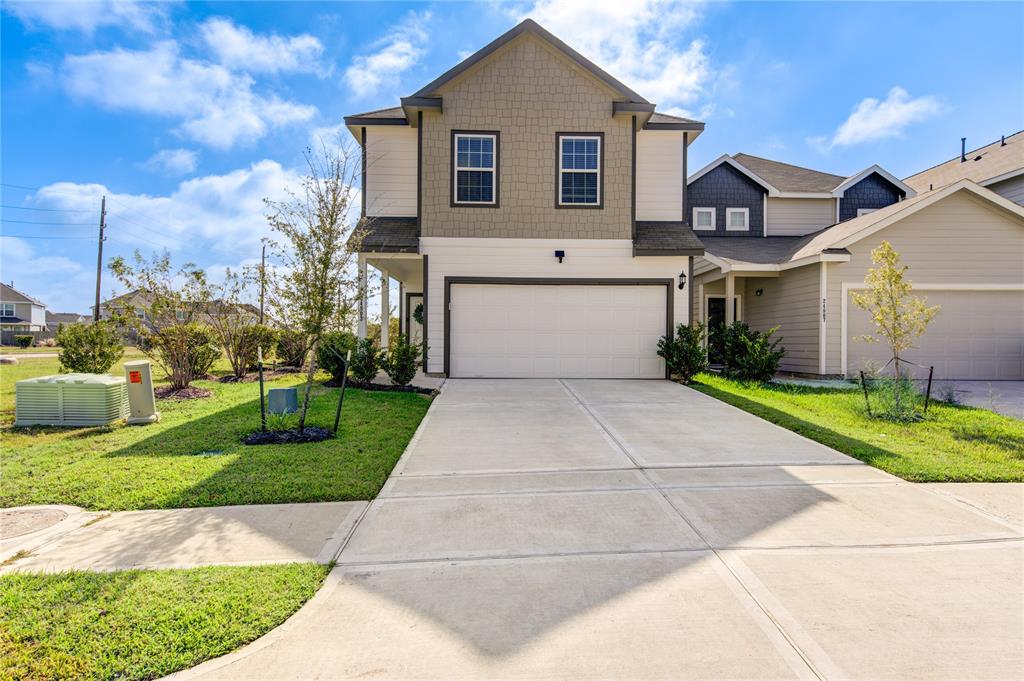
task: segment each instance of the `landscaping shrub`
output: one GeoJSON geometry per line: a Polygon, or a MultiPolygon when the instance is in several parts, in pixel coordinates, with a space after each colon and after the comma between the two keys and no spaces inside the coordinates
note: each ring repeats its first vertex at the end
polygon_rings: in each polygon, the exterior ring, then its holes
{"type": "Polygon", "coordinates": [[[61,327],[57,332],[57,340],[60,346],[59,359],[61,372],[96,373],[105,373],[123,356],[123,348],[120,335],[113,323],[103,321],[86,324],[76,324],[61,327]]]}
{"type": "Polygon", "coordinates": [[[353,333],[342,331],[325,333],[317,348],[317,364],[331,375],[331,380],[336,383],[341,383],[345,370],[345,359],[348,351],[355,351],[357,340],[353,333]]]}
{"type": "Polygon", "coordinates": [[[784,349],[777,349],[781,339],[771,340],[777,330],[777,326],[763,332],[752,330],[745,322],[735,322],[730,326],[724,327],[720,332],[723,350],[723,372],[726,376],[743,381],[767,382],[773,378],[785,353],[784,349]]]}
{"type": "Polygon", "coordinates": [[[923,405],[923,397],[912,381],[905,377],[897,378],[888,375],[869,381],[872,416],[900,422],[910,422],[920,420],[919,408],[923,405]]]}
{"type": "Polygon", "coordinates": [[[300,331],[289,329],[278,331],[276,347],[276,354],[278,362],[284,366],[301,368],[305,362],[308,349],[308,340],[305,334],[300,331]]]}
{"type": "Polygon", "coordinates": [[[33,336],[29,335],[15,335],[14,338],[16,344],[21,348],[30,348],[34,340],[33,336]]]}
{"type": "Polygon", "coordinates": [[[208,327],[195,323],[189,323],[167,327],[155,333],[145,334],[143,341],[144,350],[156,359],[170,379],[171,389],[178,390],[188,387],[192,381],[203,377],[210,372],[215,362],[221,355],[221,348],[217,345],[215,332],[208,327]]]}
{"type": "Polygon", "coordinates": [[[706,335],[706,326],[700,322],[692,326],[681,324],[677,326],[675,337],[668,335],[659,340],[657,354],[665,359],[667,368],[672,376],[676,376],[685,384],[689,384],[694,376],[707,368],[708,362],[704,342],[706,335]]]}
{"type": "Polygon", "coordinates": [[[391,343],[387,351],[381,359],[381,365],[394,384],[401,386],[408,385],[415,376],[421,349],[420,344],[412,343],[406,334],[399,334],[391,343]]]}
{"type": "Polygon", "coordinates": [[[380,352],[371,338],[365,338],[358,341],[352,358],[351,367],[352,376],[355,381],[366,383],[371,381],[376,377],[380,364],[380,352]]]}
{"type": "Polygon", "coordinates": [[[240,378],[244,376],[247,370],[257,364],[260,349],[265,359],[269,357],[277,341],[277,335],[275,330],[267,326],[258,324],[251,324],[238,327],[229,333],[219,333],[220,340],[230,363],[235,377],[240,378]]]}
{"type": "Polygon", "coordinates": [[[57,344],[55,338],[47,338],[45,339],[41,339],[35,343],[37,347],[50,347],[48,348],[56,347],[57,344]]]}

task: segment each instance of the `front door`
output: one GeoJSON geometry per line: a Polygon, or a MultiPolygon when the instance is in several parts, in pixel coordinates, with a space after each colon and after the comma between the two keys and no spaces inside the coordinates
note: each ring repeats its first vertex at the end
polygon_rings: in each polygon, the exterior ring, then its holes
{"type": "MultiPolygon", "coordinates": [[[[723,339],[720,331],[725,327],[726,319],[725,296],[708,296],[707,301],[706,317],[707,322],[708,344],[708,362],[713,365],[722,365],[723,351],[723,339]]],[[[739,320],[738,297],[733,298],[733,318],[739,320]]]]}

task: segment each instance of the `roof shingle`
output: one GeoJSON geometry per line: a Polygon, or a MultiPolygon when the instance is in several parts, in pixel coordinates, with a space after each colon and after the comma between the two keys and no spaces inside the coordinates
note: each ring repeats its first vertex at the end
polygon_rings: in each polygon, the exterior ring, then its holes
{"type": "Polygon", "coordinates": [[[825,193],[830,192],[847,179],[846,177],[835,175],[759,157],[743,153],[739,153],[732,156],[735,160],[782,192],[825,193]]]}
{"type": "Polygon", "coordinates": [[[704,247],[701,241],[687,224],[683,222],[669,222],[637,221],[636,226],[636,238],[634,242],[634,255],[703,255],[704,247]]]}

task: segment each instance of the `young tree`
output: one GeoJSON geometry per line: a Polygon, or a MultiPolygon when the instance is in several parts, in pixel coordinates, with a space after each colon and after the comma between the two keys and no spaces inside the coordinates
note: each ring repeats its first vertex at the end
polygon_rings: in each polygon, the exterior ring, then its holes
{"type": "MultiPolygon", "coordinates": [[[[894,367],[897,390],[896,395],[896,409],[899,410],[899,398],[901,379],[900,363],[902,354],[915,346],[915,340],[926,331],[928,325],[940,310],[939,306],[926,306],[926,300],[912,295],[912,283],[904,277],[909,267],[901,264],[899,255],[888,241],[884,241],[870,253],[876,267],[870,268],[865,278],[866,291],[851,294],[854,304],[870,313],[876,334],[888,345],[894,367]]],[[[866,335],[857,338],[866,342],[879,342],[879,337],[866,335]]]]}
{"type": "Polygon", "coordinates": [[[234,376],[239,379],[243,377],[250,366],[255,363],[260,348],[268,355],[272,348],[275,338],[272,330],[260,323],[258,309],[247,303],[245,299],[249,282],[247,277],[226,269],[223,283],[212,288],[216,297],[208,303],[208,308],[202,316],[218,336],[219,342],[231,366],[234,376]]]}
{"type": "Polygon", "coordinates": [[[268,272],[274,294],[271,300],[278,320],[289,320],[306,338],[306,346],[309,350],[307,378],[298,425],[299,431],[304,428],[309,404],[319,340],[332,326],[342,311],[354,309],[359,293],[354,263],[356,257],[358,238],[349,222],[349,213],[353,203],[359,163],[357,154],[349,144],[329,145],[322,142],[319,151],[306,150],[307,175],[297,191],[287,190],[287,198],[280,201],[265,199],[270,226],[279,238],[268,242],[278,261],[272,273],[268,272]]]}

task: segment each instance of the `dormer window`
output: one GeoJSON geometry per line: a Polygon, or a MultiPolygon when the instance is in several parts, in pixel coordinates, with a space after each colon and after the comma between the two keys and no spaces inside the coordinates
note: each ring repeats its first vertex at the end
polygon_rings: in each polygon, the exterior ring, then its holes
{"type": "Polygon", "coordinates": [[[556,137],[558,162],[557,195],[556,207],[583,207],[598,208],[602,207],[603,134],[597,133],[558,133],[556,137]]]}
{"type": "Polygon", "coordinates": [[[749,228],[749,208],[726,208],[726,231],[747,231],[749,228]]]}
{"type": "Polygon", "coordinates": [[[696,230],[703,230],[712,231],[716,229],[716,209],[713,207],[695,207],[693,210],[693,228],[696,230]]]}
{"type": "Polygon", "coordinates": [[[473,206],[496,207],[498,203],[498,181],[499,137],[497,132],[464,132],[452,131],[452,206],[473,206]]]}

